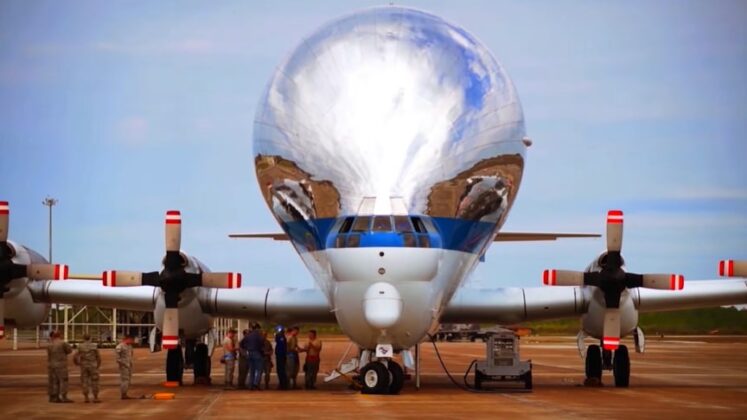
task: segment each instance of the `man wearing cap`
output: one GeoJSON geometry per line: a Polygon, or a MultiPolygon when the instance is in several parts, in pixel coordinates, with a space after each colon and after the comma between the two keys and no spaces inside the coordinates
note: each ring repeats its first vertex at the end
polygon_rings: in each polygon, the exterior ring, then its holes
{"type": "Polygon", "coordinates": [[[101,403],[98,397],[99,391],[99,368],[101,364],[101,360],[98,349],[97,344],[92,341],[89,334],[83,334],[84,341],[78,345],[74,360],[80,367],[80,376],[86,404],[90,402],[89,394],[92,394],[94,403],[101,403]]]}
{"type": "Polygon", "coordinates": [[[115,347],[116,361],[119,367],[120,377],[120,384],[121,400],[133,399],[128,396],[128,392],[131,380],[133,363],[133,358],[132,337],[129,335],[125,335],[120,343],[115,347]]]}
{"type": "Polygon", "coordinates": [[[233,376],[235,368],[236,355],[235,336],[236,330],[230,327],[222,343],[224,352],[223,357],[223,362],[225,367],[224,384],[225,389],[233,389],[233,376]]]}
{"type": "Polygon", "coordinates": [[[276,369],[279,381],[278,390],[288,390],[288,379],[286,369],[287,343],[283,327],[281,324],[276,327],[275,343],[276,369]]]}
{"type": "Polygon", "coordinates": [[[52,334],[52,340],[47,349],[48,355],[48,371],[51,377],[49,393],[49,401],[53,402],[72,403],[73,401],[67,398],[68,386],[68,362],[67,357],[72,351],[71,346],[61,338],[61,334],[57,331],[52,334]]]}

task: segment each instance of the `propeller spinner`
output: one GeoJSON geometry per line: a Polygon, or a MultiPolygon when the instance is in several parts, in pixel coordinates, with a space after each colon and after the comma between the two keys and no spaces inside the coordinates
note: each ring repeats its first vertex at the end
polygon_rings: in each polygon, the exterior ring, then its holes
{"type": "Polygon", "coordinates": [[[623,212],[618,210],[610,210],[607,216],[607,228],[606,232],[607,250],[606,256],[600,272],[587,272],[560,270],[545,270],[543,274],[543,284],[553,286],[592,286],[597,287],[603,292],[605,300],[605,308],[602,344],[604,349],[616,350],[620,343],[620,320],[619,305],[622,292],[627,289],[640,287],[669,290],[681,290],[684,286],[684,276],[676,274],[637,274],[625,272],[622,266],[623,262],[621,254],[623,231],[623,212]]]}
{"type": "Polygon", "coordinates": [[[181,215],[179,211],[171,210],[166,212],[165,223],[165,244],[166,254],[163,261],[163,270],[159,272],[118,271],[112,270],[103,272],[102,277],[103,285],[113,287],[151,286],[161,288],[164,295],[165,307],[163,326],[162,344],[164,349],[174,349],[178,344],[179,331],[178,304],[182,291],[194,287],[233,288],[241,288],[241,274],[229,272],[219,273],[208,273],[204,272],[199,274],[185,272],[184,257],[180,254],[181,234],[181,215]]]}
{"type": "Polygon", "coordinates": [[[54,280],[64,280],[68,278],[69,270],[67,265],[57,264],[18,264],[13,262],[15,252],[12,247],[8,242],[9,218],[10,209],[8,201],[0,201],[0,340],[4,337],[4,306],[5,301],[4,297],[5,293],[10,292],[9,285],[13,280],[26,277],[31,280],[53,279],[54,280]]]}

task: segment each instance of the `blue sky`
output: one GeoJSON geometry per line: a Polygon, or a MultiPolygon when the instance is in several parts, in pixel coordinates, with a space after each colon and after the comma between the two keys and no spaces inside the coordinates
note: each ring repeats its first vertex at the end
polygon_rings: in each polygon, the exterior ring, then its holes
{"type": "MultiPolygon", "coordinates": [[[[0,198],[12,202],[11,238],[46,254],[46,209],[40,202],[49,193],[61,201],[55,209],[55,259],[69,263],[75,273],[96,273],[109,268],[156,269],[163,252],[163,216],[166,209],[182,209],[184,221],[183,247],[215,270],[241,270],[247,284],[312,287],[313,281],[288,243],[228,240],[227,233],[237,231],[275,231],[279,229],[258,193],[252,161],[252,121],[259,96],[273,70],[301,39],[332,18],[378,2],[193,2],[7,1],[0,3],[0,198]]],[[[718,258],[747,258],[747,8],[744,1],[548,2],[403,2],[431,12],[463,27],[484,42],[511,75],[523,103],[528,132],[533,139],[520,196],[503,230],[603,232],[606,209],[619,207],[627,213],[624,252],[631,271],[681,272],[688,278],[714,278],[718,258]]],[[[605,247],[600,239],[542,243],[494,244],[471,281],[471,286],[539,285],[542,268],[582,268],[605,247]]]]}

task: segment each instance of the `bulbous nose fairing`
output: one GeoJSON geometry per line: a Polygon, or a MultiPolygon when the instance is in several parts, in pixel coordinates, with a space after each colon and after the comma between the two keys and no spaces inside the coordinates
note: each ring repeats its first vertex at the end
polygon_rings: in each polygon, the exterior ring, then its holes
{"type": "Polygon", "coordinates": [[[329,23],[301,43],[275,72],[257,109],[254,128],[254,148],[257,176],[266,201],[281,222],[330,218],[354,214],[364,197],[402,197],[409,213],[438,217],[486,219],[494,223],[501,222],[521,180],[525,146],[520,142],[525,134],[522,111],[517,94],[506,73],[481,43],[462,29],[428,13],[400,7],[387,7],[364,10],[329,23]]]}

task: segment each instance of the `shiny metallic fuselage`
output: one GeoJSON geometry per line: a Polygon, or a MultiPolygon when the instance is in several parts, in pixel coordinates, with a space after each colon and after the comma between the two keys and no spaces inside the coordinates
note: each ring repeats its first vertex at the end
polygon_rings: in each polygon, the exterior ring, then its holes
{"type": "Polygon", "coordinates": [[[254,125],[254,149],[257,178],[265,200],[330,301],[340,326],[360,345],[370,348],[379,341],[409,348],[437,323],[442,311],[458,287],[471,272],[505,220],[520,185],[525,157],[523,113],[516,91],[504,70],[481,43],[461,28],[432,15],[400,6],[368,9],[330,22],[302,42],[276,70],[259,105],[254,125]],[[381,244],[357,248],[337,248],[328,241],[346,215],[405,214],[431,218],[442,241],[429,249],[381,244]],[[376,282],[392,283],[400,291],[404,312],[399,322],[384,331],[369,327],[360,313],[366,287],[376,282]],[[421,267],[409,270],[396,264],[421,267]]]}

